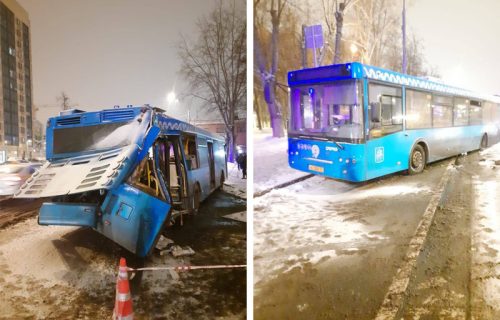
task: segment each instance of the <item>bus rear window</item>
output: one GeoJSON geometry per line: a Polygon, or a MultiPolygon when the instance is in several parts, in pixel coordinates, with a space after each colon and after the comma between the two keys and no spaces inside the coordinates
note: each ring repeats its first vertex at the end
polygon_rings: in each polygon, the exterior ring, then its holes
{"type": "Polygon", "coordinates": [[[131,143],[139,126],[137,121],[127,122],[111,123],[96,125],[79,127],[55,129],[53,131],[53,154],[60,154],[102,150],[125,146],[131,143]]]}

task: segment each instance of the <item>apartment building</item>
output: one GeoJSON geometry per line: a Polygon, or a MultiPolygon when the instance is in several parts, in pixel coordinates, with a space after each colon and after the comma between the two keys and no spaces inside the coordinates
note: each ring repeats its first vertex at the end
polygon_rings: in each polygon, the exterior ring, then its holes
{"type": "Polygon", "coordinates": [[[31,48],[30,33],[30,25],[28,13],[14,0],[0,0],[0,56],[1,66],[0,71],[1,75],[0,80],[1,85],[0,96],[0,160],[11,158],[27,159],[31,158],[31,151],[33,144],[33,117],[32,90],[31,48]]]}

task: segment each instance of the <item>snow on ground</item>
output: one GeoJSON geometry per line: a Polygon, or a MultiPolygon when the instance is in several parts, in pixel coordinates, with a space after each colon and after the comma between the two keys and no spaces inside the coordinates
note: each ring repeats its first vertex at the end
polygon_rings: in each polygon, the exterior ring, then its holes
{"type": "Polygon", "coordinates": [[[478,286],[485,301],[488,306],[497,312],[500,312],[500,230],[500,143],[481,152],[483,169],[475,183],[476,205],[476,213],[472,225],[473,237],[472,241],[473,247],[473,265],[475,269],[473,273],[473,279],[479,282],[478,286]]]}
{"type": "Polygon", "coordinates": [[[247,179],[242,179],[242,171],[238,170],[238,166],[236,163],[232,163],[228,162],[227,165],[228,174],[228,178],[224,184],[224,190],[232,194],[242,198],[246,198],[247,194],[247,179]]]}
{"type": "Polygon", "coordinates": [[[371,225],[364,220],[370,204],[374,201],[386,201],[391,197],[405,195],[427,193],[430,189],[416,184],[405,183],[395,184],[374,184],[363,186],[319,177],[315,177],[283,189],[274,190],[265,195],[254,199],[254,283],[271,278],[282,272],[286,272],[305,263],[317,264],[336,257],[338,252],[345,254],[354,253],[364,248],[374,245],[386,239],[380,231],[385,225],[371,225]]]}
{"type": "Polygon", "coordinates": [[[287,137],[279,138],[273,138],[271,129],[254,130],[254,194],[260,192],[289,181],[308,175],[307,173],[296,170],[289,167],[287,149],[288,151],[288,141],[287,137]]]}

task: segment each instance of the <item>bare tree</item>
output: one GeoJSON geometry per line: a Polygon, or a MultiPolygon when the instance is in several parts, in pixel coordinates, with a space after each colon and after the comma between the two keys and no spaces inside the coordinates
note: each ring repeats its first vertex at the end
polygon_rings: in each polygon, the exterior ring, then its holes
{"type": "Polygon", "coordinates": [[[190,44],[187,38],[182,35],[178,53],[182,61],[181,73],[188,80],[190,89],[188,94],[204,102],[203,107],[210,111],[217,110],[225,125],[226,139],[230,161],[234,161],[235,149],[235,141],[237,133],[235,122],[237,115],[237,111],[245,107],[246,103],[246,17],[245,13],[237,9],[234,0],[230,6],[226,6],[220,1],[217,8],[208,16],[201,19],[198,23],[200,36],[195,44],[190,44]]]}
{"type": "Polygon", "coordinates": [[[341,47],[342,35],[344,20],[344,13],[351,0],[345,0],[341,2],[335,1],[335,18],[336,22],[335,43],[335,47],[334,64],[340,63],[341,59],[341,47]]]}
{"type": "Polygon", "coordinates": [[[282,137],[284,136],[282,107],[276,96],[277,81],[276,76],[278,69],[278,65],[279,61],[278,57],[279,40],[281,19],[288,0],[271,0],[270,6],[263,9],[259,5],[260,0],[254,0],[254,10],[257,16],[257,9],[269,10],[271,21],[271,40],[269,44],[270,58],[270,67],[267,66],[262,50],[262,41],[254,22],[254,49],[257,68],[262,84],[265,100],[268,106],[269,114],[274,137],[282,137]]]}
{"type": "Polygon", "coordinates": [[[62,109],[63,110],[68,110],[71,108],[70,105],[70,100],[68,96],[65,91],[62,91],[60,95],[60,96],[57,97],[57,101],[59,102],[62,109]]]}

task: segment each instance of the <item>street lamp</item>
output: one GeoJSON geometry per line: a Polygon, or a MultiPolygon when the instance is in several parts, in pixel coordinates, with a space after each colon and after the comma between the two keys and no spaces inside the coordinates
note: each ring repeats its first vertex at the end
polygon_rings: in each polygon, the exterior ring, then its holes
{"type": "Polygon", "coordinates": [[[350,50],[353,55],[357,53],[358,52],[358,48],[357,48],[356,44],[352,43],[350,47],[350,50]]]}
{"type": "Polygon", "coordinates": [[[354,61],[356,57],[356,55],[358,52],[358,48],[356,44],[355,43],[351,43],[350,47],[351,55],[351,60],[354,61]]]}
{"type": "Polygon", "coordinates": [[[166,98],[167,106],[173,105],[179,101],[177,97],[175,92],[174,91],[170,91],[167,95],[166,98]]]}

